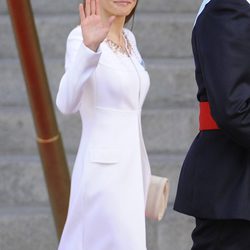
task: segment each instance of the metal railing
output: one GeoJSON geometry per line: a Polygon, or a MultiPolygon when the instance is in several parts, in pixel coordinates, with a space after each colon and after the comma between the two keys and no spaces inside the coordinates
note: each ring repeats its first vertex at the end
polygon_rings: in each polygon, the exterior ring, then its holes
{"type": "Polygon", "coordinates": [[[70,178],[60,134],[57,125],[53,107],[51,95],[49,90],[48,83],[37,33],[32,10],[31,5],[29,0],[7,0],[9,11],[11,18],[17,46],[28,93],[31,108],[37,136],[37,142],[41,159],[53,214],[58,236],[60,238],[65,221],[68,208],[69,193],[70,187],[70,178]]]}

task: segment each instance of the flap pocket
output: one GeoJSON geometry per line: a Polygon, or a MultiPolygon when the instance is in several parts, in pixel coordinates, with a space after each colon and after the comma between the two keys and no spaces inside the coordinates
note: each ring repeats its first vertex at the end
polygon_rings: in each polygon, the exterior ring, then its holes
{"type": "Polygon", "coordinates": [[[111,164],[118,163],[120,160],[120,150],[113,149],[101,148],[95,148],[90,150],[90,161],[93,162],[105,164],[111,164]]]}

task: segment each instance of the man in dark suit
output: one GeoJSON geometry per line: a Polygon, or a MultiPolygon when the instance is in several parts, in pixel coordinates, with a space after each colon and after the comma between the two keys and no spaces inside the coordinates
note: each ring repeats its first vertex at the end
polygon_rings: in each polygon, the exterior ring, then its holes
{"type": "Polygon", "coordinates": [[[248,0],[204,0],[193,30],[192,43],[196,69],[195,71],[198,88],[197,98],[200,103],[200,131],[190,148],[183,165],[180,177],[174,209],[178,211],[196,217],[196,227],[192,233],[193,243],[192,250],[250,250],[250,4],[248,0]]]}

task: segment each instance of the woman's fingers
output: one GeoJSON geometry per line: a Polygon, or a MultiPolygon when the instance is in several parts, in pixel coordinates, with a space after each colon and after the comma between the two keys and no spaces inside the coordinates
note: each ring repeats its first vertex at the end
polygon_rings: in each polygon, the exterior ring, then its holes
{"type": "Polygon", "coordinates": [[[85,0],[85,4],[82,4],[82,2],[79,6],[80,17],[81,19],[82,20],[91,15],[100,15],[100,11],[99,0],[85,0]]]}
{"type": "Polygon", "coordinates": [[[100,15],[100,9],[99,0],[96,0],[95,2],[96,8],[96,12],[95,10],[96,15],[100,15]]]}
{"type": "Polygon", "coordinates": [[[79,9],[80,19],[82,23],[85,18],[84,8],[82,3],[80,4],[79,5],[79,9]]]}
{"type": "Polygon", "coordinates": [[[94,15],[96,14],[96,1],[95,0],[91,0],[91,14],[94,15]]]}
{"type": "Polygon", "coordinates": [[[86,0],[85,5],[85,15],[86,17],[90,16],[91,12],[91,8],[90,3],[91,0],[86,0]]]}

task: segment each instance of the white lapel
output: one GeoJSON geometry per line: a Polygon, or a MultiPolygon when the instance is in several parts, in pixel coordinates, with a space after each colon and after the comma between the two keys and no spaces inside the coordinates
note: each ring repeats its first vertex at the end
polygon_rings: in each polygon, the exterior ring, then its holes
{"type": "MultiPolygon", "coordinates": [[[[206,5],[211,1],[209,0],[203,0],[203,1],[197,15],[195,20],[194,25],[195,26],[197,19],[204,9],[206,5]]],[[[250,0],[246,0],[249,1],[250,1],[250,0]]]]}

